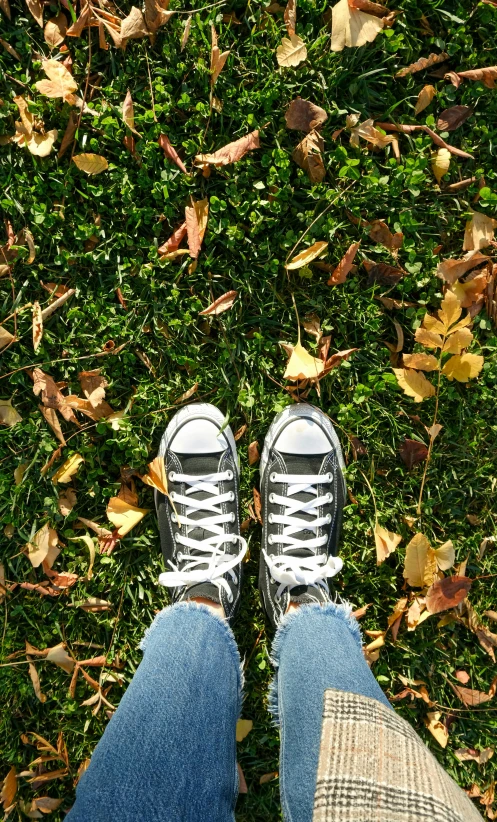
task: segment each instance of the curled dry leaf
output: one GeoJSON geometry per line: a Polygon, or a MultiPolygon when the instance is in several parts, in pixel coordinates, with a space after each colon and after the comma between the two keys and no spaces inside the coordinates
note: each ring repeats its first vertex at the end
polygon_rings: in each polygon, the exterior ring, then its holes
{"type": "Polygon", "coordinates": [[[494,238],[494,230],[497,225],[497,221],[486,214],[472,210],[471,211],[472,216],[466,224],[464,237],[463,250],[467,251],[472,250],[478,250],[489,246],[494,238]]]}
{"type": "Polygon", "coordinates": [[[434,175],[438,183],[440,184],[441,180],[449,171],[451,153],[445,148],[439,148],[437,152],[432,155],[431,164],[434,175]]]}
{"type": "Polygon", "coordinates": [[[41,308],[38,302],[35,300],[32,310],[32,328],[33,348],[36,353],[41,343],[43,335],[43,321],[41,308]]]}
{"type": "Polygon", "coordinates": [[[284,20],[287,31],[289,37],[295,34],[296,21],[297,17],[297,4],[296,0],[288,0],[286,7],[284,11],[284,20]]]}
{"type": "Polygon", "coordinates": [[[165,134],[161,134],[159,137],[159,146],[164,150],[166,157],[176,164],[180,169],[183,173],[188,174],[187,170],[183,162],[174,148],[165,134]]]}
{"type": "Polygon", "coordinates": [[[242,742],[251,731],[253,727],[253,721],[245,719],[238,719],[236,727],[236,742],[242,742]]]}
{"type": "Polygon", "coordinates": [[[474,707],[484,703],[492,699],[492,695],[480,691],[450,683],[452,688],[456,694],[461,700],[466,707],[474,707]]]}
{"type": "Polygon", "coordinates": [[[59,552],[57,547],[59,542],[57,532],[47,523],[35,533],[31,541],[26,544],[23,551],[30,561],[34,568],[39,567],[43,561],[48,560],[51,566],[59,552]]]}
{"type": "Polygon", "coordinates": [[[157,456],[148,466],[148,474],[141,476],[140,474],[140,479],[149,486],[157,489],[166,496],[169,494],[168,490],[167,477],[165,469],[164,458],[161,456],[157,456]]]}
{"type": "Polygon", "coordinates": [[[150,32],[146,23],[143,12],[138,8],[133,6],[128,15],[121,23],[120,36],[123,40],[141,38],[146,36],[150,36],[150,32]]]}
{"type": "Polygon", "coordinates": [[[328,243],[324,241],[319,241],[305,249],[290,260],[285,266],[289,270],[293,270],[310,264],[314,260],[325,252],[328,246],[328,243]]]}
{"type": "Polygon", "coordinates": [[[182,52],[186,46],[187,42],[189,38],[191,29],[192,21],[192,15],[189,15],[185,23],[180,45],[180,51],[182,52]]]}
{"type": "Polygon", "coordinates": [[[467,106],[457,105],[442,111],[437,120],[437,128],[441,131],[453,131],[460,127],[473,113],[473,109],[467,106]]]}
{"type": "Polygon", "coordinates": [[[346,279],[348,274],[352,268],[355,257],[360,246],[360,242],[356,242],[351,244],[344,256],[333,271],[327,282],[327,285],[331,286],[343,283],[346,279]]]}
{"type": "Polygon", "coordinates": [[[418,532],[412,539],[407,546],[406,551],[403,576],[411,587],[424,587],[425,581],[425,572],[428,558],[428,554],[431,549],[430,544],[425,536],[418,532]]]}
{"type": "Polygon", "coordinates": [[[322,375],[324,371],[325,365],[322,360],[314,357],[305,350],[299,341],[291,350],[291,354],[284,375],[284,379],[295,381],[306,379],[315,379],[322,375]]]}
{"type": "Polygon", "coordinates": [[[77,499],[76,493],[73,488],[68,488],[60,491],[57,503],[59,511],[62,516],[66,517],[70,514],[76,503],[77,499]]]}
{"type": "Polygon", "coordinates": [[[255,130],[247,135],[235,141],[230,143],[211,154],[200,154],[195,157],[195,165],[206,165],[224,166],[238,161],[244,157],[249,151],[260,148],[259,131],[255,130]]]}
{"type": "Polygon", "coordinates": [[[381,526],[376,521],[374,532],[375,543],[377,556],[377,565],[381,564],[394,552],[401,541],[403,537],[393,532],[391,532],[381,526]]]}
{"type": "Polygon", "coordinates": [[[287,128],[308,132],[318,128],[325,122],[328,116],[325,110],[310,101],[298,97],[291,102],[285,114],[285,119],[287,128]]]}
{"type": "MultiPolygon", "coordinates": [[[[45,132],[42,123],[36,119],[30,111],[28,105],[29,101],[22,96],[18,96],[13,98],[19,110],[21,121],[16,121],[16,132],[12,139],[21,147],[25,146],[33,155],[43,157],[48,156],[50,153],[58,133],[56,129],[45,132]]],[[[20,235],[17,239],[17,244],[20,244],[20,235]]],[[[13,257],[17,256],[17,252],[15,252],[13,257]]],[[[5,257],[5,250],[2,256],[5,257]]]]}
{"type": "Polygon", "coordinates": [[[238,291],[232,290],[218,298],[210,305],[199,314],[205,316],[216,316],[231,308],[233,305],[238,294],[238,291]]]}
{"type": "Polygon", "coordinates": [[[331,49],[336,52],[342,51],[346,47],[359,47],[374,40],[384,26],[383,20],[354,7],[348,0],[340,0],[332,9],[332,22],[331,49]]]}
{"type": "Polygon", "coordinates": [[[297,164],[301,168],[306,172],[311,182],[314,183],[322,182],[326,174],[322,154],[324,147],[324,141],[320,134],[314,130],[309,133],[297,146],[292,153],[292,158],[297,164]]]}
{"type": "Polygon", "coordinates": [[[43,5],[42,0],[26,0],[27,7],[35,20],[42,29],[43,27],[43,5]]]}
{"type": "Polygon", "coordinates": [[[202,243],[204,237],[208,219],[209,207],[208,200],[192,201],[192,205],[185,208],[185,220],[189,251],[190,255],[194,260],[198,257],[202,243]]]}
{"type": "Polygon", "coordinates": [[[89,175],[95,175],[107,169],[108,169],[108,161],[103,156],[92,153],[83,153],[72,157],[73,161],[78,168],[80,170],[89,175]]]}
{"type": "Polygon", "coordinates": [[[79,454],[76,453],[67,459],[52,476],[52,481],[54,484],[61,483],[65,484],[70,482],[72,477],[77,473],[80,464],[84,462],[84,458],[79,454]]]}
{"type": "Polygon", "coordinates": [[[108,518],[114,525],[118,529],[117,532],[120,537],[124,536],[150,511],[147,509],[143,509],[135,506],[118,497],[112,497],[108,503],[106,512],[108,518]]]}
{"type": "Polygon", "coordinates": [[[415,402],[421,402],[425,399],[435,395],[435,388],[424,376],[421,372],[409,369],[402,369],[394,368],[393,370],[399,384],[406,395],[412,397],[415,402]]]}
{"type": "Polygon", "coordinates": [[[105,600],[98,598],[94,597],[90,597],[86,600],[78,604],[78,607],[85,611],[85,612],[94,613],[106,611],[112,609],[112,604],[105,600]]]}
{"type": "Polygon", "coordinates": [[[385,148],[386,146],[395,142],[396,137],[392,135],[385,135],[375,126],[373,119],[368,119],[362,123],[353,125],[350,129],[351,134],[350,143],[355,147],[359,147],[360,143],[360,138],[364,139],[369,144],[376,148],[385,148]]]}
{"type": "Polygon", "coordinates": [[[440,262],[437,268],[436,275],[446,282],[452,285],[457,282],[457,280],[468,272],[476,267],[487,263],[490,258],[477,250],[471,250],[461,259],[448,259],[440,262]]]}
{"type": "Polygon", "coordinates": [[[211,89],[213,89],[231,51],[228,51],[221,53],[218,44],[217,34],[213,23],[211,26],[211,62],[210,66],[211,72],[211,89]]]}
{"type": "Polygon", "coordinates": [[[11,344],[16,338],[16,337],[0,325],[0,351],[11,344]]]}
{"type": "Polygon", "coordinates": [[[405,271],[399,267],[394,266],[384,263],[373,264],[368,261],[364,261],[364,264],[368,272],[368,285],[375,283],[388,287],[392,287],[402,279],[405,275],[405,271]]]}
{"type": "Polygon", "coordinates": [[[405,68],[397,72],[396,77],[399,78],[403,77],[431,67],[434,65],[444,62],[448,59],[449,55],[442,51],[439,55],[432,53],[426,58],[422,58],[405,68]]]}
{"type": "Polygon", "coordinates": [[[276,50],[277,62],[282,67],[295,67],[307,59],[307,49],[303,40],[298,35],[294,34],[287,38],[283,38],[281,44],[276,50]]]}
{"type": "Polygon", "coordinates": [[[44,29],[44,38],[50,49],[54,49],[64,41],[68,27],[67,24],[67,19],[64,13],[61,10],[58,15],[48,20],[44,29]]]}
{"type": "Polygon", "coordinates": [[[426,109],[433,99],[437,92],[435,87],[432,85],[425,85],[419,93],[415,107],[415,114],[416,116],[424,110],[426,109]]]}
{"type": "Polygon", "coordinates": [[[71,104],[75,103],[74,92],[78,89],[78,85],[72,75],[64,65],[56,60],[51,59],[43,61],[42,67],[49,79],[36,82],[35,85],[39,92],[50,98],[61,98],[71,104]]]}
{"type": "Polygon", "coordinates": [[[435,581],[426,594],[426,606],[430,614],[436,614],[457,606],[465,599],[471,587],[472,580],[464,576],[451,576],[435,581]]]}
{"type": "Polygon", "coordinates": [[[12,426],[16,424],[22,420],[22,417],[12,405],[12,401],[10,400],[0,400],[0,423],[8,426],[12,426]]]}
{"type": "Polygon", "coordinates": [[[428,449],[424,443],[411,439],[405,438],[399,450],[400,455],[402,460],[410,471],[415,465],[426,460],[428,453],[428,449]]]}
{"type": "Polygon", "coordinates": [[[447,746],[449,734],[447,727],[440,721],[441,713],[439,712],[428,712],[424,720],[424,722],[427,728],[443,749],[447,746]]]}
{"type": "Polygon", "coordinates": [[[134,131],[134,107],[131,93],[128,88],[125,99],[123,103],[122,113],[122,117],[123,121],[128,128],[132,131],[134,131]]]}
{"type": "Polygon", "coordinates": [[[486,67],[459,72],[455,72],[459,80],[467,79],[473,81],[481,81],[486,87],[491,89],[495,88],[497,77],[497,66],[486,67]]]}
{"type": "Polygon", "coordinates": [[[259,446],[257,441],[254,441],[248,445],[248,459],[249,465],[253,465],[259,462],[260,458],[259,446]]]}
{"type": "Polygon", "coordinates": [[[402,247],[404,236],[402,232],[397,232],[393,234],[385,222],[381,220],[373,220],[370,224],[370,228],[369,237],[375,242],[384,246],[393,252],[397,251],[402,247]]]}
{"type": "Polygon", "coordinates": [[[471,760],[475,761],[479,764],[485,764],[493,755],[495,751],[491,748],[486,748],[480,752],[474,749],[468,748],[464,748],[453,751],[457,759],[462,762],[471,760]]]}
{"type": "Polygon", "coordinates": [[[0,797],[5,813],[12,806],[17,792],[17,775],[16,768],[12,766],[3,780],[0,797]]]}

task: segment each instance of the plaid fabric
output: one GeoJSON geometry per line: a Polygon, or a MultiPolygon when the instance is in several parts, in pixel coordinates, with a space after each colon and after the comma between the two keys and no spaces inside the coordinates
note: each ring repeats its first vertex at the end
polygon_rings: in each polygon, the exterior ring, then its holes
{"type": "Polygon", "coordinates": [[[482,818],[466,795],[446,773],[408,723],[387,707],[376,700],[347,692],[330,689],[325,692],[319,760],[314,805],[313,822],[482,822],[482,818]]]}

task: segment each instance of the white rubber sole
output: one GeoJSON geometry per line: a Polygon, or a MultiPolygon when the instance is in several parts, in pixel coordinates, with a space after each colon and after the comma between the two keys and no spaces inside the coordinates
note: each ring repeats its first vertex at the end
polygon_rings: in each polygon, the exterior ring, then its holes
{"type": "MultiPolygon", "coordinates": [[[[220,410],[212,404],[204,403],[194,403],[185,406],[178,410],[169,423],[161,439],[158,452],[158,456],[165,456],[170,444],[178,430],[186,422],[201,418],[211,420],[220,430],[225,422],[225,418],[220,410]]],[[[234,456],[237,456],[237,448],[231,428],[228,424],[222,431],[234,456]]],[[[238,475],[239,469],[238,459],[235,459],[236,464],[238,475]]]]}

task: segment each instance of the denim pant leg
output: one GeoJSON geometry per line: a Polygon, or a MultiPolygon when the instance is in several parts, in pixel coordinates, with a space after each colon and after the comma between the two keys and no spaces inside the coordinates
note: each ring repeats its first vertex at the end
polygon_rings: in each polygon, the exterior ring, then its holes
{"type": "MultiPolygon", "coordinates": [[[[324,606],[303,606],[285,617],[276,634],[273,646],[273,662],[276,668],[271,694],[271,710],[279,722],[281,737],[280,772],[280,787],[283,812],[286,822],[311,822],[318,764],[324,692],[328,687],[364,695],[390,705],[364,659],[358,622],[350,615],[350,606],[330,603],[324,606]]],[[[335,745],[341,745],[338,738],[335,745]]]]}
{"type": "Polygon", "coordinates": [[[238,789],[236,766],[236,724],[241,705],[241,677],[239,653],[230,627],[205,606],[186,602],[177,604],[160,612],[147,632],[142,643],[144,657],[115,714],[110,721],[77,788],[75,804],[66,819],[70,822],[234,822],[234,810],[238,789]]]}

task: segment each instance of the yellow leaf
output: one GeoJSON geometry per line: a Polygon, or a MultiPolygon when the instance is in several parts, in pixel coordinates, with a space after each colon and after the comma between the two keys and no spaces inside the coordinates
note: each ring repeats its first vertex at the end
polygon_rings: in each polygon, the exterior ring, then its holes
{"type": "Polygon", "coordinates": [[[377,555],[377,565],[382,564],[388,556],[392,554],[402,539],[400,535],[389,531],[376,523],[374,531],[374,535],[377,555]]]}
{"type": "Polygon", "coordinates": [[[73,508],[76,503],[77,499],[75,491],[71,487],[66,489],[62,489],[59,493],[58,499],[57,503],[59,511],[62,516],[67,517],[73,508]]]}
{"type": "Polygon", "coordinates": [[[309,264],[323,253],[328,248],[328,243],[323,241],[319,241],[310,246],[292,258],[285,266],[288,270],[293,270],[309,264]]]}
{"type": "Polygon", "coordinates": [[[50,49],[55,48],[61,44],[65,38],[67,30],[67,19],[64,13],[62,11],[55,17],[49,19],[44,28],[44,35],[45,41],[49,46],[50,49]]]}
{"type": "MultiPolygon", "coordinates": [[[[390,135],[382,133],[378,128],[374,127],[374,119],[369,119],[355,126],[350,126],[351,135],[350,142],[354,147],[359,147],[360,143],[359,137],[365,140],[370,144],[379,148],[384,148],[388,145],[396,141],[395,135],[390,135]]],[[[346,119],[350,122],[349,118],[346,119]]]]}
{"type": "Polygon", "coordinates": [[[241,742],[251,731],[253,727],[253,721],[245,719],[238,719],[236,727],[236,741],[241,742]]]}
{"type": "Polygon", "coordinates": [[[0,327],[0,351],[12,342],[16,338],[11,333],[1,326],[0,327]]]}
{"type": "Polygon", "coordinates": [[[43,61],[42,67],[49,79],[36,82],[35,86],[41,93],[50,98],[62,98],[64,99],[78,89],[78,85],[75,81],[72,75],[64,65],[56,60],[51,59],[43,61]]]}
{"type": "Polygon", "coordinates": [[[285,67],[295,67],[307,59],[307,51],[305,43],[299,36],[294,34],[289,38],[283,38],[281,44],[276,51],[277,61],[280,66],[285,67]]]}
{"type": "Polygon", "coordinates": [[[438,183],[440,184],[441,180],[447,173],[450,166],[451,155],[447,148],[440,148],[432,155],[431,164],[434,175],[438,183]]]}
{"type": "Polygon", "coordinates": [[[22,420],[22,418],[13,406],[11,400],[0,400],[0,423],[8,426],[12,426],[16,424],[22,420]]]}
{"type": "Polygon", "coordinates": [[[415,340],[425,347],[430,348],[442,348],[443,342],[442,337],[438,334],[428,330],[422,327],[417,327],[415,334],[415,340]]]}
{"type": "Polygon", "coordinates": [[[68,540],[73,541],[82,540],[85,544],[89,551],[89,565],[86,577],[87,581],[91,579],[93,575],[93,567],[95,559],[95,544],[92,538],[87,534],[74,537],[68,540]]]}
{"type": "Polygon", "coordinates": [[[54,143],[57,138],[58,133],[56,129],[41,134],[33,132],[30,137],[25,140],[25,144],[32,155],[43,157],[48,156],[52,149],[54,143]]]}
{"type": "Polygon", "coordinates": [[[447,334],[451,335],[460,330],[467,327],[471,324],[472,320],[471,316],[468,314],[451,327],[447,334]]]}
{"type": "Polygon", "coordinates": [[[418,115],[420,113],[430,104],[437,92],[435,87],[432,85],[425,85],[419,93],[415,107],[415,115],[418,115]]]}
{"type": "Polygon", "coordinates": [[[78,470],[79,465],[84,461],[83,457],[76,453],[67,459],[52,476],[52,481],[54,484],[61,483],[69,483],[72,477],[78,470]]]}
{"type": "Polygon", "coordinates": [[[368,42],[372,42],[383,28],[383,21],[379,18],[350,7],[348,0],[340,0],[332,9],[332,24],[331,49],[336,52],[342,51],[344,47],[359,47],[368,42]]]}
{"type": "Polygon", "coordinates": [[[435,551],[430,547],[429,548],[426,555],[426,561],[424,570],[423,581],[423,587],[430,587],[433,583],[437,577],[437,563],[435,551]]]}
{"type": "Polygon", "coordinates": [[[43,335],[43,321],[41,307],[37,301],[33,303],[32,314],[32,325],[33,347],[34,351],[37,351],[41,343],[43,335]]]}
{"type": "Polygon", "coordinates": [[[466,223],[463,247],[463,250],[477,250],[489,246],[494,237],[494,229],[497,225],[497,221],[486,214],[471,210],[472,216],[470,220],[466,223]]]}
{"type": "Polygon", "coordinates": [[[119,537],[125,536],[149,511],[149,509],[143,509],[134,506],[117,497],[113,497],[108,501],[107,512],[107,517],[114,525],[118,530],[119,537]]]}
{"type": "Polygon", "coordinates": [[[432,384],[425,378],[423,374],[417,371],[409,369],[400,369],[394,368],[393,370],[400,386],[408,396],[411,396],[417,402],[421,402],[425,399],[435,395],[435,390],[432,384]]]}
{"type": "Polygon", "coordinates": [[[451,540],[449,540],[434,551],[438,567],[443,571],[449,570],[454,565],[455,559],[455,552],[453,544],[451,540]]]}
{"type": "Polygon", "coordinates": [[[289,379],[294,381],[304,379],[314,379],[320,375],[324,369],[324,362],[310,355],[299,342],[293,349],[285,371],[284,378],[289,379]]]}
{"type": "Polygon", "coordinates": [[[128,89],[123,105],[122,112],[122,118],[125,124],[133,131],[134,129],[134,109],[132,97],[130,90],[128,89]]]}
{"type": "Polygon", "coordinates": [[[473,339],[473,333],[467,328],[461,328],[449,336],[444,345],[443,349],[443,353],[460,354],[462,350],[468,347],[471,343],[473,339]]]}
{"type": "Polygon", "coordinates": [[[23,550],[34,567],[39,567],[43,561],[47,558],[49,551],[56,551],[58,543],[58,537],[57,532],[46,523],[43,527],[36,532],[31,542],[27,543],[23,550]]]}
{"type": "Polygon", "coordinates": [[[442,373],[451,381],[455,379],[460,382],[468,382],[469,380],[477,377],[483,368],[484,360],[483,356],[469,353],[465,353],[460,355],[455,355],[446,362],[442,369],[442,373]]]}
{"type": "Polygon", "coordinates": [[[143,482],[152,487],[157,489],[166,496],[168,495],[168,485],[163,456],[157,456],[148,466],[148,474],[139,477],[143,482]]]}
{"type": "Polygon", "coordinates": [[[20,463],[16,468],[13,473],[15,485],[18,486],[21,484],[24,475],[30,464],[29,461],[25,463],[20,463]]]}
{"type": "Polygon", "coordinates": [[[445,725],[440,721],[441,713],[439,712],[428,712],[424,720],[425,725],[436,740],[440,744],[442,748],[446,748],[448,741],[449,733],[445,725]]]}
{"type": "Polygon", "coordinates": [[[100,173],[108,168],[108,162],[103,156],[91,153],[84,153],[82,154],[76,155],[72,158],[78,168],[78,169],[90,175],[94,175],[100,173]]]}
{"type": "Polygon", "coordinates": [[[460,317],[462,312],[461,304],[455,293],[449,290],[442,301],[440,309],[438,313],[440,319],[444,326],[445,333],[447,333],[450,327],[455,324],[460,317]]]}
{"type": "Polygon", "coordinates": [[[403,363],[405,367],[417,369],[429,372],[439,369],[439,361],[432,355],[421,353],[417,353],[413,354],[403,354],[403,363]]]}
{"type": "Polygon", "coordinates": [[[422,327],[431,332],[438,334],[445,334],[445,326],[438,318],[433,316],[429,314],[425,314],[422,323],[422,327]]]}
{"type": "Polygon", "coordinates": [[[0,798],[5,812],[12,805],[17,791],[17,779],[16,768],[12,766],[3,781],[0,798]]]}
{"type": "Polygon", "coordinates": [[[61,643],[49,649],[45,659],[60,667],[68,673],[71,673],[75,664],[74,660],[67,654],[64,643],[61,643]]]}
{"type": "Polygon", "coordinates": [[[407,546],[403,574],[408,583],[412,587],[424,587],[424,577],[428,554],[428,552],[431,548],[427,539],[422,533],[417,533],[412,539],[407,546]]]}

